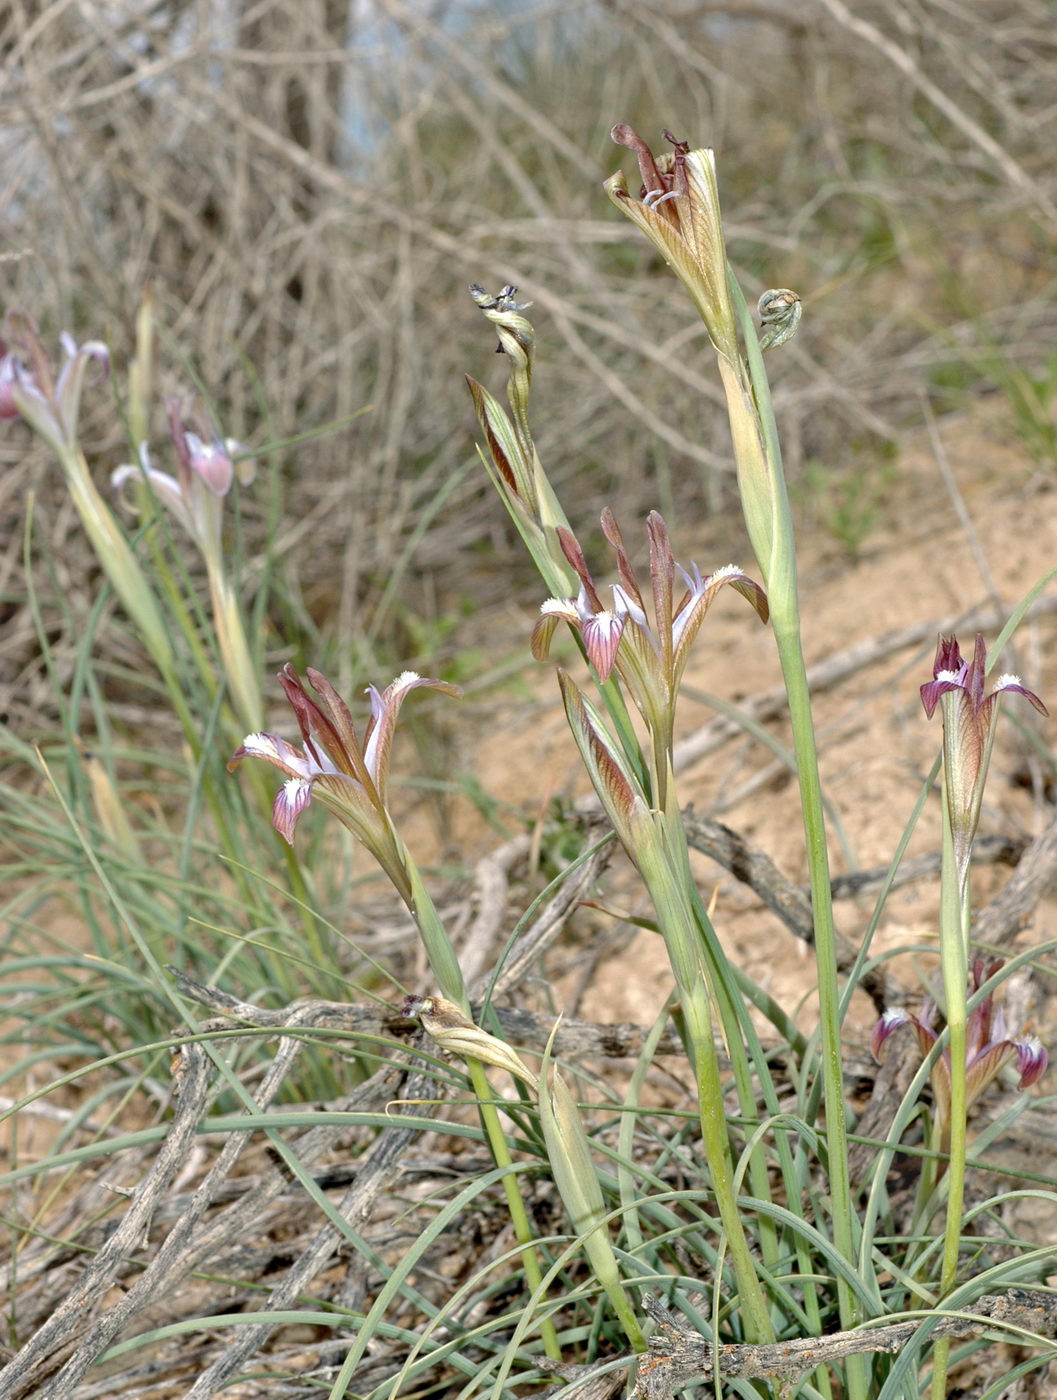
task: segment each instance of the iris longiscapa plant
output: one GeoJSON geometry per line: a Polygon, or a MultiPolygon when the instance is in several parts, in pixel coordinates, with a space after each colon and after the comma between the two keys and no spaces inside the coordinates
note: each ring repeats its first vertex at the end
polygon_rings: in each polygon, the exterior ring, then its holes
{"type": "MultiPolygon", "coordinates": [[[[985,689],[986,649],[982,636],[977,635],[971,662],[963,658],[955,636],[939,637],[932,679],[921,686],[921,697],[927,718],[939,709],[943,724],[944,826],[940,897],[939,941],[948,1041],[947,1073],[949,1097],[934,1126],[933,1145],[936,1150],[949,1146],[946,1215],[939,1295],[944,1298],[954,1287],[958,1275],[967,1147],[967,1112],[974,1085],[973,1070],[981,1062],[975,1057],[973,1032],[968,1019],[966,991],[969,973],[971,857],[999,712],[998,698],[1007,691],[1024,696],[1040,713],[1047,713],[1041,700],[1013,675],[1003,675],[989,694],[985,689]]],[[[934,1348],[932,1400],[944,1400],[949,1344],[941,1339],[934,1348]]]]}
{"type": "MultiPolygon", "coordinates": [[[[743,515],[768,600],[771,626],[783,672],[793,736],[810,879],[820,1017],[820,1071],[824,1100],[827,1165],[835,1245],[851,1270],[858,1267],[848,1155],[841,1035],[842,1013],[826,829],[813,716],[801,635],[794,528],[764,357],[787,341],[799,323],[802,307],[798,294],[783,287],[760,298],[762,333],[756,328],[727,260],[713,153],[664,133],[671,150],[657,156],[629,125],[614,126],[611,139],[636,155],[642,186],[633,194],[620,170],[604,184],[611,201],[652,242],[687,290],[703,320],[712,343],[725,396],[743,515]]],[[[863,1317],[862,1301],[843,1272],[836,1281],[841,1326],[852,1327],[863,1317]]],[[[867,1400],[866,1368],[859,1358],[851,1357],[847,1369],[848,1400],[867,1400]]]]}
{"type": "MultiPolygon", "coordinates": [[[[418,869],[396,830],[388,805],[388,784],[391,752],[398,714],[406,696],[416,688],[430,688],[455,697],[462,693],[456,685],[406,671],[382,691],[369,686],[370,714],[361,741],[346,703],[322,673],[308,667],[307,680],[320,699],[314,700],[292,666],[285,666],[279,678],[297,719],[303,742],[300,750],[280,736],[262,732],[249,734],[228,763],[231,770],[245,758],[260,758],[287,775],[273,804],[273,826],[291,845],[300,816],[316,798],[339,818],[373,856],[396,889],[417,924],[430,965],[443,997],[408,1003],[408,1014],[419,1015],[425,1009],[447,1008],[453,1018],[448,1028],[463,1034],[457,1048],[464,1055],[486,1135],[497,1165],[510,1168],[512,1159],[477,1049],[495,1050],[491,1036],[465,1040],[467,1030],[476,1031],[468,1016],[469,1004],[457,956],[418,869]]],[[[506,1174],[502,1183],[531,1289],[542,1287],[542,1271],[534,1243],[534,1232],[513,1174],[506,1174]]],[[[540,1328],[548,1354],[556,1357],[560,1350],[553,1325],[548,1319],[540,1328]]],[[[359,1354],[355,1347],[345,1362],[344,1379],[350,1382],[359,1354]]]]}
{"type": "MultiPolygon", "coordinates": [[[[744,595],[763,620],[767,618],[767,600],[759,585],[731,565],[704,579],[696,565],[687,570],[676,564],[664,520],[654,511],[648,518],[652,615],[611,512],[602,515],[602,529],[616,556],[620,582],[613,587],[613,606],[606,609],[576,537],[564,527],[557,532],[562,552],[581,582],[577,598],[553,598],[544,603],[533,636],[533,652],[540,660],[547,655],[556,626],[563,621],[575,629],[603,687],[618,677],[647,724],[650,754],[648,784],[621,738],[566,672],[558,672],[568,722],[591,781],[621,843],[642,876],[654,908],[675,981],[685,1042],[697,1087],[703,1138],[714,1192],[746,1314],[746,1332],[759,1342],[772,1339],[774,1334],[737,1203],[724,1104],[724,1090],[715,1049],[712,1005],[717,1004],[734,1053],[744,1062],[743,1048],[716,936],[694,887],[672,769],[672,740],[678,687],[692,644],[714,595],[727,582],[744,595]]],[[[754,1100],[743,1063],[734,1071],[748,1112],[754,1100]]]]}

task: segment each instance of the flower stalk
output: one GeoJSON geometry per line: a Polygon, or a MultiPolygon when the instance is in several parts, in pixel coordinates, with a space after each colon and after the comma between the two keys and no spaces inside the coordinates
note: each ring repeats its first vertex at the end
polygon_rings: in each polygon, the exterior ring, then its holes
{"type": "Polygon", "coordinates": [[[568,529],[568,521],[545,472],[531,433],[528,410],[534,362],[535,330],[522,313],[532,305],[515,301],[516,286],[506,285],[497,296],[491,297],[477,283],[470,286],[470,296],[498,333],[498,351],[504,354],[509,368],[507,395],[511,411],[509,416],[495,398],[471,376],[465,377],[488,452],[480,457],[542,577],[555,594],[567,593],[570,579],[557,539],[558,529],[568,529]]]}
{"type": "MultiPolygon", "coordinates": [[[[985,693],[986,649],[982,635],[977,634],[971,661],[962,656],[956,637],[939,637],[932,679],[921,686],[921,699],[928,719],[939,709],[943,725],[943,834],[939,931],[941,967],[949,1041],[949,1102],[937,1112],[934,1136],[937,1151],[949,1144],[946,1216],[939,1297],[948,1296],[957,1281],[965,1184],[970,1079],[967,992],[971,905],[970,874],[972,853],[998,717],[1000,696],[1004,691],[1022,695],[1041,714],[1047,713],[1042,701],[1012,674],[1001,675],[992,692],[985,693]]],[[[934,1350],[932,1400],[945,1400],[949,1343],[941,1340],[934,1350]]]]}
{"type": "MultiPolygon", "coordinates": [[[[247,640],[240,603],[227,569],[223,538],[224,502],[236,478],[245,486],[255,478],[255,463],[237,441],[221,439],[202,411],[194,412],[190,427],[180,401],[171,397],[165,400],[171,445],[176,462],[176,476],[154,467],[146,440],[139,442],[138,463],[120,466],[111,474],[111,485],[117,492],[130,485],[143,484],[194,543],[205,565],[209,585],[214,634],[231,704],[240,728],[259,729],[263,721],[263,706],[258,679],[258,667],[247,640]]],[[[207,666],[203,678],[210,684],[213,679],[207,666]]]]}
{"type": "MultiPolygon", "coordinates": [[[[703,319],[715,349],[727,405],[744,517],[770,606],[770,618],[783,671],[793,731],[812,896],[820,1007],[822,1076],[826,1118],[827,1159],[835,1243],[851,1267],[856,1265],[855,1224],[848,1167],[847,1127],[841,1061],[841,1019],[829,864],[815,737],[801,638],[794,533],[762,350],[782,342],[773,332],[775,319],[786,340],[799,319],[799,298],[785,288],[767,295],[762,307],[766,326],[763,346],[727,262],[712,152],[696,150],[664,133],[673,150],[657,157],[630,126],[614,127],[613,140],[636,153],[642,184],[636,198],[619,171],[604,186],[616,206],[651,239],[687,289],[703,319]]],[[[837,1280],[841,1325],[852,1328],[860,1319],[860,1304],[843,1278],[837,1280]]],[[[866,1400],[866,1378],[861,1359],[851,1358],[847,1367],[851,1400],[866,1400]]]]}
{"type": "MultiPolygon", "coordinates": [[[[774,1335],[766,1302],[747,1241],[735,1190],[722,1081],[714,1039],[710,1000],[725,995],[719,978],[712,979],[707,952],[688,894],[688,866],[684,869],[665,838],[672,814],[652,807],[636,775],[596,709],[566,673],[559,670],[559,681],[570,727],[591,780],[617,835],[641,875],[653,905],[675,980],[689,1056],[695,1078],[703,1142],[712,1184],[744,1310],[747,1335],[754,1341],[770,1341],[774,1335]]],[[[731,1058],[743,1053],[740,1037],[731,1041],[731,1058]]],[[[673,782],[668,784],[675,820],[679,821],[673,782]]]]}

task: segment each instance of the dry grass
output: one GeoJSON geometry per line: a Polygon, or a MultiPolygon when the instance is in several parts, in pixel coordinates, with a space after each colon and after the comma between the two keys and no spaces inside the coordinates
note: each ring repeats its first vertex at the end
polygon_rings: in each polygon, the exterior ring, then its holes
{"type": "MultiPolygon", "coordinates": [[[[858,4],[853,14],[838,0],[802,5],[619,3],[585,7],[488,4],[450,15],[404,0],[361,5],[348,23],[343,2],[244,6],[15,3],[0,27],[5,300],[29,306],[48,329],[107,336],[120,360],[130,352],[132,322],[145,286],[154,286],[164,327],[162,385],[198,378],[231,433],[274,442],[372,408],[368,417],[281,456],[289,502],[279,540],[297,606],[347,639],[369,632],[378,597],[413,532],[453,474],[469,469],[415,552],[403,595],[414,612],[430,613],[437,570],[446,593],[503,576],[509,564],[506,537],[472,462],[472,427],[460,374],[487,372],[490,350],[464,285],[513,281],[533,300],[543,348],[537,402],[544,459],[571,509],[606,501],[627,512],[658,502],[701,515],[724,504],[729,463],[723,416],[700,413],[717,392],[702,369],[702,334],[661,269],[614,219],[598,184],[620,162],[606,130],[618,118],[712,142],[720,150],[729,238],[750,285],[795,285],[808,306],[803,331],[784,359],[776,390],[791,470],[815,458],[836,469],[877,456],[918,413],[917,396],[942,382],[977,387],[983,376],[964,363],[984,329],[1014,363],[1035,364],[1057,335],[1047,251],[1057,230],[1053,168],[1055,45],[1043,0],[958,6],[858,4]]],[[[45,702],[19,574],[22,501],[30,485],[45,495],[37,542],[75,598],[84,558],[53,482],[19,435],[5,435],[4,597],[15,641],[4,660],[9,714],[24,718],[22,699],[45,702]]],[[[125,458],[123,443],[98,441],[100,466],[125,458]]]]}

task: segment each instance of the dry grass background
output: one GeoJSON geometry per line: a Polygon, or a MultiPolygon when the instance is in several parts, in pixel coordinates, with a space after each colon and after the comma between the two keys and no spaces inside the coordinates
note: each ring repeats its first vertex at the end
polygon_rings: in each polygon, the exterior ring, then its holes
{"type": "MultiPolygon", "coordinates": [[[[806,302],[802,331],[769,366],[793,482],[867,483],[920,421],[923,395],[944,415],[993,396],[1005,433],[1020,432],[1041,473],[1056,470],[1057,45],[1048,0],[855,0],[426,4],[414,0],[185,3],[9,0],[0,13],[0,301],[30,308],[47,333],[106,338],[123,368],[144,288],[153,286],[162,337],[159,382],[167,390],[196,378],[227,432],[261,446],[325,428],[371,406],[369,414],[276,454],[286,502],[275,542],[283,572],[282,613],[268,619],[277,646],[312,639],[322,648],[384,650],[388,661],[438,667],[465,634],[448,637],[446,621],[457,609],[486,610],[537,590],[476,463],[464,371],[499,386],[504,372],[465,285],[518,283],[540,336],[534,416],[538,445],[571,518],[587,523],[604,502],[626,519],[654,505],[696,527],[734,506],[727,428],[702,331],[666,270],[611,210],[599,186],[624,156],[607,139],[612,122],[626,119],[654,140],[662,127],[717,148],[730,249],[746,287],[795,286],[806,302]]],[[[0,435],[0,714],[23,740],[49,733],[99,575],[52,464],[16,430],[0,435]],[[34,495],[34,601],[23,571],[25,505],[34,495]],[[40,651],[41,629],[52,647],[50,674],[40,651]]],[[[45,1253],[19,1317],[30,1328],[72,1295],[81,1256],[54,1263],[45,1253]]],[[[89,454],[100,475],[128,456],[108,403],[86,397],[89,454]]],[[[102,1176],[50,1223],[57,1237],[112,1209],[102,1176]]],[[[274,1233],[296,1258],[315,1217],[282,1199],[274,1233]]],[[[266,491],[242,500],[250,551],[270,540],[266,491]]],[[[117,612],[102,637],[107,659],[134,669],[138,660],[117,612]]],[[[252,1258],[231,1266],[270,1280],[277,1253],[266,1238],[252,1258]]],[[[210,1335],[179,1366],[220,1365],[225,1344],[210,1335]]],[[[185,1393],[161,1361],[136,1394],[185,1393]]],[[[134,720],[144,714],[125,684],[115,684],[112,714],[134,720]]],[[[183,1192],[208,1163],[200,1150],[176,1183],[183,1192]]],[[[189,1315],[206,1306],[193,1290],[173,1308],[189,1315]]],[[[107,1395],[107,1378],[83,1383],[77,1395],[107,1395]]],[[[186,1207],[179,1193],[166,1203],[163,1227],[186,1207]]],[[[408,942],[401,923],[382,955],[408,942]]]]}
{"type": "MultiPolygon", "coordinates": [[[[0,14],[0,247],[4,302],[28,306],[48,331],[107,337],[119,362],[130,354],[135,308],[151,284],[164,331],[162,388],[195,372],[228,432],[258,444],[313,430],[371,405],[370,414],[280,457],[289,496],[278,542],[296,611],[350,639],[366,635],[396,560],[414,561],[397,592],[415,617],[484,582],[501,591],[514,564],[503,525],[475,467],[463,371],[488,375],[491,349],[464,286],[516,282],[533,301],[541,345],[536,411],[540,449],[571,513],[586,520],[604,500],[624,514],[657,503],[702,518],[727,504],[730,465],[725,423],[703,353],[703,333],[657,260],[620,225],[598,185],[621,161],[606,132],[617,118],[716,145],[731,251],[750,289],[791,284],[806,298],[804,329],[773,371],[790,471],[871,469],[919,414],[918,395],[993,389],[1005,372],[1038,368],[1057,341],[1054,277],[1057,42],[1048,3],[763,3],[431,4],[402,0],[157,3],[12,3],[0,14]]],[[[66,592],[88,607],[93,571],[53,472],[18,434],[1,441],[5,713],[19,725],[48,714],[47,686],[20,576],[24,500],[39,493],[37,550],[51,558],[66,592]]],[[[98,433],[92,444],[100,468],[124,459],[128,449],[98,433]]]]}

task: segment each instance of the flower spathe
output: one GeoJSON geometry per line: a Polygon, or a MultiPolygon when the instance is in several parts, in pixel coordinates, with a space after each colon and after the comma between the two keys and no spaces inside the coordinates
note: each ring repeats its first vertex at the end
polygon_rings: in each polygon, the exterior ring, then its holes
{"type": "Polygon", "coordinates": [[[278,678],[296,715],[303,742],[301,750],[274,733],[250,733],[229,761],[229,771],[246,757],[263,759],[287,776],[274,801],[272,819],[276,831],[292,845],[298,819],[316,796],[357,836],[378,861],[406,899],[411,895],[401,846],[391,823],[387,807],[389,764],[397,717],[405,696],[414,688],[429,687],[457,697],[461,693],[456,686],[406,670],[381,693],[373,686],[367,687],[371,711],[361,744],[347,704],[320,672],[307,668],[307,680],[319,699],[314,699],[293,667],[287,664],[278,678]]]}
{"type": "Polygon", "coordinates": [[[998,698],[1005,693],[1021,694],[1042,715],[1049,713],[1040,698],[1021,684],[1019,677],[1008,673],[1001,676],[990,693],[985,692],[986,648],[983,636],[977,633],[971,662],[962,657],[956,636],[939,636],[932,680],[919,687],[926,716],[930,719],[939,706],[942,717],[946,800],[960,880],[966,880],[972,845],[978,824],[984,785],[998,717],[998,698]]]}

